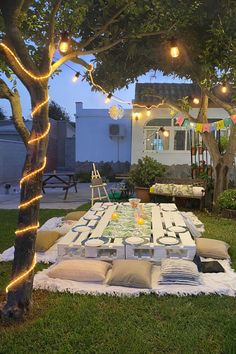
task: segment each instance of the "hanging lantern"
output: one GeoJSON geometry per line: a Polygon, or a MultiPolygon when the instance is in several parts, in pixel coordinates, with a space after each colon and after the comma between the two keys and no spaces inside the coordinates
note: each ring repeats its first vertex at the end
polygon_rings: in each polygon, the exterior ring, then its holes
{"type": "Polygon", "coordinates": [[[70,40],[68,34],[68,32],[64,32],[63,34],[62,32],[61,38],[59,44],[59,51],[64,54],[68,52],[70,47],[70,40]]]}
{"type": "Polygon", "coordinates": [[[180,53],[179,49],[177,45],[177,42],[175,38],[172,38],[170,42],[170,54],[172,58],[176,58],[178,57],[180,53]]]}
{"type": "Polygon", "coordinates": [[[116,120],[121,119],[124,115],[124,109],[119,105],[112,105],[110,109],[109,110],[109,114],[112,119],[116,120]]]}

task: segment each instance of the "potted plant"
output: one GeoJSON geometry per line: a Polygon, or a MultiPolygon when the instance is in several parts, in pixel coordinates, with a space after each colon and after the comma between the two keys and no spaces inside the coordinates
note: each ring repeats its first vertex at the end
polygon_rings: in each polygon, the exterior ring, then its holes
{"type": "Polygon", "coordinates": [[[217,200],[217,204],[221,211],[222,215],[223,216],[229,218],[235,219],[236,217],[236,189],[230,189],[226,190],[220,194],[217,200]]]}
{"type": "Polygon", "coordinates": [[[191,166],[192,174],[192,178],[196,178],[197,177],[198,167],[196,163],[193,163],[191,166]]]}
{"type": "Polygon", "coordinates": [[[196,150],[197,150],[196,146],[192,146],[191,149],[191,153],[192,155],[196,155],[196,150]]]}
{"type": "Polygon", "coordinates": [[[165,167],[163,165],[152,158],[147,156],[142,159],[139,159],[137,164],[132,165],[129,174],[129,181],[134,187],[137,198],[141,199],[142,202],[149,202],[150,200],[149,190],[151,186],[155,183],[155,178],[163,176],[165,171],[165,167]]]}

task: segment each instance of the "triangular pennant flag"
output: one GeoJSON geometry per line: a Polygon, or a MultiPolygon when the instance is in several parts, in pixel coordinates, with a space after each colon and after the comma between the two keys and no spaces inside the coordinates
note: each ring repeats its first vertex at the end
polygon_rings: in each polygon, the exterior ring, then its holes
{"type": "Polygon", "coordinates": [[[183,125],[183,127],[188,128],[189,128],[190,124],[189,120],[187,119],[185,119],[183,125]]]}
{"type": "Polygon", "coordinates": [[[178,116],[176,119],[176,124],[179,124],[177,125],[182,126],[183,122],[184,122],[184,118],[182,116],[178,116]]]}
{"type": "Polygon", "coordinates": [[[202,123],[198,123],[197,122],[195,131],[201,133],[203,129],[203,124],[202,123]]]}
{"type": "Polygon", "coordinates": [[[232,119],[231,118],[227,118],[224,120],[224,124],[226,128],[232,125],[233,123],[232,119]]]}
{"type": "Polygon", "coordinates": [[[236,114],[232,115],[231,114],[231,119],[235,125],[236,123],[236,114]]]}
{"type": "Polygon", "coordinates": [[[217,130],[223,129],[225,127],[224,122],[224,120],[221,120],[217,121],[217,122],[216,126],[217,130]]]}
{"type": "Polygon", "coordinates": [[[203,127],[202,132],[210,132],[210,124],[206,123],[202,125],[204,126],[203,127]]]}

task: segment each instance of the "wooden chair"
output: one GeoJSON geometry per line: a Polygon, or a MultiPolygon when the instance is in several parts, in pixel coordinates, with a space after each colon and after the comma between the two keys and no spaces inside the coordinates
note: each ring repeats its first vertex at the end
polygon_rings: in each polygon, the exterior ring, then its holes
{"type": "Polygon", "coordinates": [[[107,192],[106,188],[107,184],[103,182],[102,178],[99,172],[96,168],[95,164],[93,162],[93,168],[91,176],[91,186],[90,184],[91,192],[91,203],[92,207],[94,205],[94,201],[98,200],[107,199],[110,203],[110,199],[107,192]],[[97,193],[97,197],[96,195],[97,193]]]}

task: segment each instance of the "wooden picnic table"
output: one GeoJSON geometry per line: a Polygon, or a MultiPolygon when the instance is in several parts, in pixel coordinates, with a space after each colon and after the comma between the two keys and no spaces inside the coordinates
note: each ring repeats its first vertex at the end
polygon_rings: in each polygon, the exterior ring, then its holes
{"type": "Polygon", "coordinates": [[[68,171],[62,172],[54,172],[56,171],[49,173],[45,173],[43,176],[43,181],[42,188],[44,195],[45,193],[45,188],[61,188],[66,191],[65,192],[64,200],[66,200],[68,194],[68,190],[72,187],[76,188],[75,189],[75,192],[77,192],[77,183],[74,172],[66,172],[68,171]]]}

